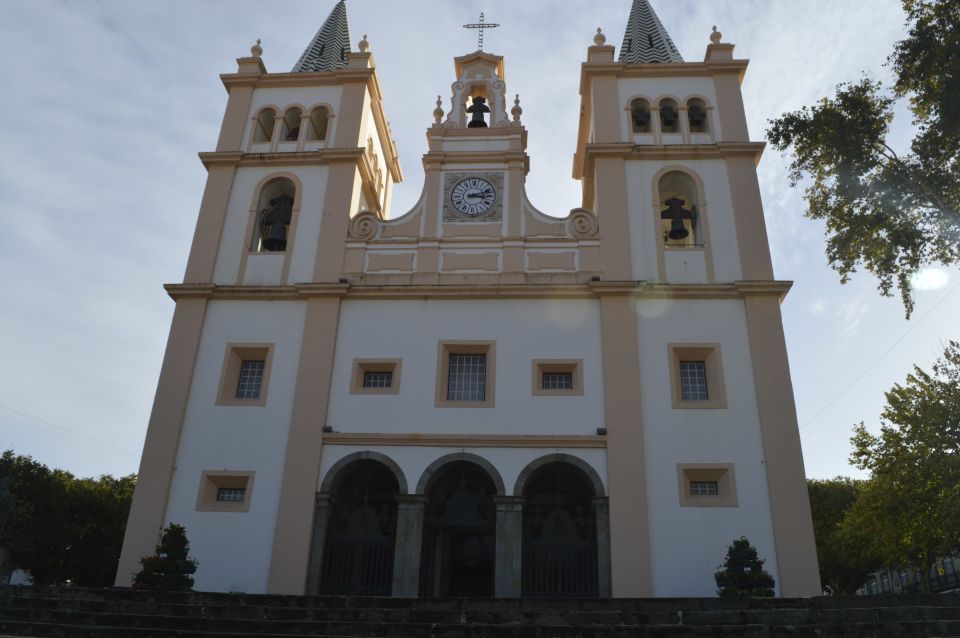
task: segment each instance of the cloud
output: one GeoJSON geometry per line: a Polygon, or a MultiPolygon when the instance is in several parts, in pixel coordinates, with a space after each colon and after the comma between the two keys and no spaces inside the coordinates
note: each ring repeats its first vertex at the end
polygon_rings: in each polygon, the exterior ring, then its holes
{"type": "Polygon", "coordinates": [[[814,315],[823,315],[826,309],[826,302],[821,298],[817,298],[808,303],[808,308],[809,312],[814,315]]]}
{"type": "Polygon", "coordinates": [[[852,301],[842,304],[837,315],[839,321],[838,328],[838,335],[841,339],[846,340],[856,337],[861,331],[861,324],[869,309],[870,304],[865,301],[863,297],[859,297],[852,301]]]}

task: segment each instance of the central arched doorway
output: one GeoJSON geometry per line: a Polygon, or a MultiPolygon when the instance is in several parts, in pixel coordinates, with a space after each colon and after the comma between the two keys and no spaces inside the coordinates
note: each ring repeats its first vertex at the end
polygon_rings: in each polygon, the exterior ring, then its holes
{"type": "Polygon", "coordinates": [[[523,482],[522,493],[525,498],[523,517],[522,576],[522,596],[527,597],[563,598],[568,597],[597,597],[599,592],[597,515],[595,507],[596,488],[584,471],[568,462],[550,461],[538,466],[523,482]]]}
{"type": "Polygon", "coordinates": [[[498,492],[489,474],[481,466],[466,460],[457,460],[443,465],[428,480],[424,493],[427,497],[424,515],[424,531],[421,558],[420,583],[420,595],[426,597],[462,596],[479,597],[492,597],[494,593],[496,530],[496,506],[493,498],[498,492]]]}
{"type": "Polygon", "coordinates": [[[332,510],[324,548],[319,592],[327,594],[389,596],[392,590],[398,497],[400,489],[395,473],[383,463],[369,458],[351,462],[338,472],[332,491],[332,510]]]}

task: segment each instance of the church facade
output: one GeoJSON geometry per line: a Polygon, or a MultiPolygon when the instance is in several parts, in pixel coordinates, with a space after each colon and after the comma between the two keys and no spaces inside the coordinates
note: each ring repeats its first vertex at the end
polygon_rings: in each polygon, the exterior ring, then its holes
{"type": "Polygon", "coordinates": [[[715,30],[703,61],[685,62],[647,0],[634,0],[619,56],[599,30],[581,68],[581,111],[572,174],[583,183],[583,200],[565,219],[544,215],[530,203],[523,188],[529,164],[520,102],[507,90],[504,58],[481,51],[456,58],[450,100],[439,100],[429,128],[422,196],[409,213],[389,216],[392,186],[403,178],[366,38],[352,52],[344,1],[338,3],[291,73],[269,73],[258,44],[223,81],[229,95],[216,151],[200,153],[208,175],[184,282],[166,287],[176,304],[117,576],[117,586],[126,586],[169,522],[185,525],[199,567],[196,589],[255,593],[510,597],[664,597],[716,595],[713,574],[734,538],[750,538],[785,597],[821,594],[803,463],[780,311],[790,283],[774,278],[756,172],[763,144],[749,140],[740,87],[747,66],[715,30]]]}

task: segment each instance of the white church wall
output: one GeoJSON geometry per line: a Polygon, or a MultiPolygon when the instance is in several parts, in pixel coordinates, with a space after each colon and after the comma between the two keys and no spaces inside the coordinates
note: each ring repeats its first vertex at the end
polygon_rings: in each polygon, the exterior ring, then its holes
{"type": "MultiPolygon", "coordinates": [[[[722,141],[722,133],[716,111],[717,101],[714,81],[712,77],[688,77],[674,78],[653,77],[649,78],[621,78],[618,83],[618,95],[624,110],[621,119],[621,141],[633,141],[632,126],[628,107],[632,98],[643,97],[650,101],[651,106],[657,106],[661,98],[671,98],[677,100],[679,106],[690,97],[698,97],[706,101],[708,107],[714,107],[709,123],[716,132],[716,140],[722,141]]],[[[681,138],[678,134],[674,143],[683,143],[681,138]]]]}
{"type": "MultiPolygon", "coordinates": [[[[326,105],[332,108],[335,115],[339,115],[342,92],[341,86],[323,86],[319,87],[261,88],[255,89],[247,119],[247,124],[241,147],[247,150],[253,130],[253,117],[265,106],[271,106],[278,109],[277,117],[281,117],[285,109],[289,106],[298,105],[308,110],[319,105],[326,105]]],[[[337,120],[336,116],[330,120],[327,139],[335,139],[335,127],[337,120]]],[[[258,151],[267,149],[250,148],[251,151],[258,151]]],[[[268,143],[254,146],[270,147],[268,143]]]]}
{"type": "Polygon", "coordinates": [[[592,435],[604,424],[599,306],[592,300],[474,300],[439,301],[345,300],[341,309],[328,424],[343,433],[536,434],[592,435]],[[495,408],[439,408],[435,406],[439,341],[496,341],[495,408]],[[583,396],[532,396],[534,359],[583,359],[583,396]],[[399,395],[349,394],[353,358],[403,359],[399,395]]]}
{"type": "MultiPolygon", "coordinates": [[[[706,206],[704,214],[709,228],[708,240],[714,266],[716,282],[732,282],[742,279],[728,174],[723,160],[677,160],[669,165],[685,167],[702,179],[706,206]]],[[[659,223],[659,211],[654,209],[655,176],[664,166],[664,162],[635,160],[626,162],[627,198],[629,213],[629,228],[632,251],[633,275],[636,280],[660,281],[658,262],[657,242],[662,241],[659,223]]],[[[692,272],[687,270],[682,279],[671,283],[706,283],[706,273],[704,269],[701,280],[694,281],[692,272]]],[[[668,276],[673,272],[683,272],[678,265],[668,269],[668,276]]]]}
{"type": "Polygon", "coordinates": [[[195,587],[199,590],[265,592],[275,524],[305,316],[305,305],[297,302],[212,301],[207,312],[184,421],[165,523],[174,522],[185,526],[191,545],[191,555],[200,561],[195,587]],[[217,406],[216,402],[227,343],[274,343],[266,406],[217,406]],[[248,512],[197,512],[201,475],[204,470],[255,471],[248,512]]]}
{"type": "Polygon", "coordinates": [[[745,534],[767,561],[766,569],[777,579],[777,569],[760,427],[744,309],[741,301],[645,300],[637,301],[639,350],[644,402],[643,416],[654,594],[658,596],[715,596],[714,573],[733,540],[745,534]],[[673,409],[671,397],[668,343],[719,343],[727,407],[723,409],[673,409]],[[677,463],[733,463],[738,507],[680,507],[677,463]]]}
{"type": "MultiPolygon", "coordinates": [[[[327,166],[295,166],[278,168],[244,167],[237,169],[225,219],[214,272],[214,283],[221,285],[234,285],[238,283],[243,256],[248,251],[252,238],[253,228],[250,224],[250,208],[257,194],[257,186],[270,175],[285,173],[294,174],[300,181],[304,189],[300,199],[300,212],[296,222],[296,234],[289,237],[291,250],[286,259],[292,259],[289,274],[289,284],[312,280],[321,223],[321,217],[328,172],[327,166]]],[[[253,268],[251,283],[262,285],[281,285],[281,270],[274,266],[254,264],[248,258],[247,269],[253,268]]]]}
{"type": "Polygon", "coordinates": [[[334,465],[342,459],[356,452],[373,451],[385,455],[396,463],[403,472],[411,495],[416,492],[417,486],[425,471],[431,464],[445,456],[464,452],[478,456],[488,461],[495,467],[504,483],[507,496],[514,496],[514,487],[521,472],[532,462],[542,457],[557,454],[564,454],[578,458],[591,466],[598,474],[607,490],[606,449],[558,448],[502,448],[387,446],[352,446],[328,445],[323,448],[318,490],[334,465]]]}

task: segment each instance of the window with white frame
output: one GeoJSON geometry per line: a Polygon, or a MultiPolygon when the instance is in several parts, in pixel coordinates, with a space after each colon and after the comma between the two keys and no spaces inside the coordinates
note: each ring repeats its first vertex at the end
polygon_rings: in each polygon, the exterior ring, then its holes
{"type": "Polygon", "coordinates": [[[719,496],[719,488],[718,481],[690,481],[690,496],[719,496]]]}
{"type": "Polygon", "coordinates": [[[259,399],[263,381],[265,366],[265,360],[261,359],[255,360],[242,360],[236,395],[236,399],[259,399]]]}
{"type": "Polygon", "coordinates": [[[243,502],[246,492],[245,488],[227,488],[221,487],[218,488],[216,500],[219,502],[243,502]]]}
{"type": "Polygon", "coordinates": [[[481,402],[486,400],[486,383],[487,361],[486,354],[474,353],[451,353],[449,357],[448,370],[447,401],[481,402]]]}
{"type": "Polygon", "coordinates": [[[680,360],[680,371],[681,401],[708,401],[709,397],[707,385],[706,366],[705,361],[686,361],[680,360]]]}

